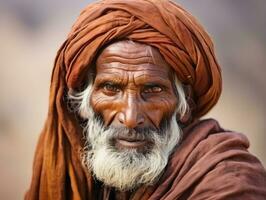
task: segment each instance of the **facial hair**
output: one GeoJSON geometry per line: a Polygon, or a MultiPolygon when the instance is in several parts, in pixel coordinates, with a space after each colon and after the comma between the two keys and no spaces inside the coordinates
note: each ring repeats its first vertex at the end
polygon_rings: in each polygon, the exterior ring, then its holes
{"type": "Polygon", "coordinates": [[[88,119],[86,130],[87,145],[84,149],[84,155],[83,160],[85,164],[97,179],[106,185],[117,189],[121,191],[127,191],[132,190],[142,185],[152,185],[157,182],[166,166],[170,155],[174,148],[181,141],[181,131],[176,120],[176,114],[172,114],[174,115],[165,123],[163,128],[159,131],[147,128],[134,130],[125,128],[111,127],[104,127],[102,120],[95,116],[88,119]],[[146,140],[151,144],[145,150],[140,152],[136,148],[120,150],[116,148],[113,141],[117,137],[122,136],[120,135],[126,136],[130,135],[134,137],[140,137],[146,140]]]}

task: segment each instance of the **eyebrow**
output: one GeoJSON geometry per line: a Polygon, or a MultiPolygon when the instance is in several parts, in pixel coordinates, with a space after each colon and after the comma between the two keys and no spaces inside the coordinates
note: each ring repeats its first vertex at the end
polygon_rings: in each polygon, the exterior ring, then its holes
{"type": "Polygon", "coordinates": [[[140,84],[155,83],[162,84],[166,86],[172,83],[171,82],[169,79],[169,77],[166,77],[164,78],[153,75],[142,74],[142,75],[135,77],[134,78],[135,82],[140,82],[140,84]],[[149,79],[147,80],[146,76],[147,77],[148,75],[149,79]]]}
{"type": "MultiPolygon", "coordinates": [[[[142,77],[140,78],[135,78],[135,81],[134,81],[137,86],[150,86],[157,85],[161,86],[165,88],[171,88],[171,84],[170,80],[161,78],[154,76],[147,80],[147,79],[142,77]]],[[[124,87],[128,84],[123,79],[117,76],[101,76],[96,79],[95,84],[97,88],[101,88],[105,83],[110,83],[108,84],[116,85],[120,87],[124,87]]]]}
{"type": "Polygon", "coordinates": [[[117,72],[114,76],[114,74],[110,75],[103,75],[96,77],[95,82],[97,85],[107,82],[111,82],[117,84],[121,84],[123,83],[123,79],[120,77],[119,76],[117,72]]]}

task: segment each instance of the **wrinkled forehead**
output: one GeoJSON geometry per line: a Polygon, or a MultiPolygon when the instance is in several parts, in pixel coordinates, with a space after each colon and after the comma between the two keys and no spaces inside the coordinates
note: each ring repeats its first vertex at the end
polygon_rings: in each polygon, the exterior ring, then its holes
{"type": "Polygon", "coordinates": [[[162,69],[166,67],[168,72],[170,68],[170,67],[161,54],[158,49],[149,45],[137,42],[126,40],[123,41],[119,41],[111,44],[103,49],[101,53],[99,55],[96,61],[96,65],[98,66],[102,66],[107,63],[112,63],[110,62],[118,61],[123,64],[133,65],[144,64],[151,64],[151,66],[157,66],[162,69]]]}

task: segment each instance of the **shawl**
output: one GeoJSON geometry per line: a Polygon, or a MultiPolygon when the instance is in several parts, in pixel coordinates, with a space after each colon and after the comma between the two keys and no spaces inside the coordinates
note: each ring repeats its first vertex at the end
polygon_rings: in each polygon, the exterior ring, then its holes
{"type": "MultiPolygon", "coordinates": [[[[208,112],[217,102],[221,92],[221,73],[214,54],[213,45],[209,36],[193,17],[181,7],[170,1],[162,0],[104,0],[90,5],[82,11],[56,56],[51,79],[48,115],[37,145],[33,165],[33,173],[30,187],[26,194],[25,199],[39,199],[43,200],[54,199],[60,200],[67,199],[99,199],[97,192],[97,186],[91,174],[81,163],[80,152],[84,144],[82,130],[74,114],[69,111],[67,105],[67,94],[69,90],[80,88],[86,78],[88,71],[100,49],[111,42],[125,39],[144,43],[156,47],[176,73],[180,81],[185,85],[190,85],[193,90],[193,99],[196,104],[192,114],[195,120],[208,112]]],[[[171,157],[165,172],[156,186],[139,188],[134,194],[132,199],[206,199],[223,199],[227,197],[236,197],[240,194],[251,199],[251,194],[256,194],[254,200],[265,195],[265,171],[257,159],[247,152],[248,143],[243,135],[226,132],[222,134],[223,130],[213,120],[192,124],[184,130],[186,138],[171,157]]]]}

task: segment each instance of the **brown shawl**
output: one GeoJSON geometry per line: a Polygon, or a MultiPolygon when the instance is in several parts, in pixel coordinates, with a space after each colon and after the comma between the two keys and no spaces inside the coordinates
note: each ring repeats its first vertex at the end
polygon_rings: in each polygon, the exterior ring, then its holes
{"type": "MultiPolygon", "coordinates": [[[[68,111],[66,103],[66,95],[69,89],[77,89],[83,84],[88,70],[101,47],[116,40],[128,39],[148,44],[157,47],[168,63],[172,66],[182,83],[190,85],[193,89],[193,96],[196,106],[192,117],[198,118],[210,110],[216,104],[221,92],[221,78],[220,69],[216,61],[212,43],[208,35],[192,16],[180,7],[172,2],[161,0],[107,0],[92,4],[85,8],[74,25],[67,39],[59,50],[56,58],[51,80],[48,116],[37,146],[34,160],[32,182],[29,190],[26,195],[26,199],[57,199],[97,199],[96,184],[91,175],[82,165],[80,159],[80,151],[83,146],[82,131],[74,115],[68,111]]],[[[260,195],[265,195],[265,191],[262,187],[265,182],[265,173],[256,158],[249,154],[246,150],[248,146],[247,141],[244,137],[238,134],[226,133],[218,133],[222,131],[214,121],[206,121],[190,127],[185,131],[188,136],[172,157],[164,174],[157,186],[148,188],[140,188],[134,195],[133,199],[175,199],[179,198],[202,199],[221,199],[225,197],[235,197],[240,194],[244,195],[255,195],[256,199],[260,195]]]]}

